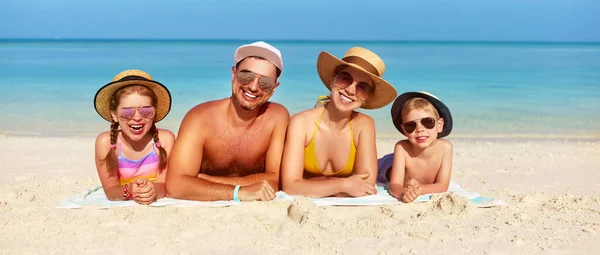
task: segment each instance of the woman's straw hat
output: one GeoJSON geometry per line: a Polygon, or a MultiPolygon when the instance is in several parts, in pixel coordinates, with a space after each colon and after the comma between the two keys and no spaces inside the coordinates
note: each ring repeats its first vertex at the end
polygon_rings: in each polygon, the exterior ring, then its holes
{"type": "Polygon", "coordinates": [[[169,113],[171,106],[171,96],[169,91],[165,86],[158,82],[153,80],[149,74],[140,70],[126,70],[116,75],[111,82],[107,84],[98,90],[95,96],[94,105],[97,112],[101,117],[110,122],[113,122],[110,112],[110,101],[114,93],[119,89],[127,86],[136,85],[145,86],[154,92],[157,98],[157,105],[155,122],[158,122],[164,118],[169,113]]]}
{"type": "Polygon", "coordinates": [[[362,107],[365,109],[375,109],[383,107],[393,101],[397,94],[396,89],[381,77],[385,71],[385,65],[383,61],[379,56],[367,49],[359,47],[353,47],[347,51],[341,60],[329,53],[324,51],[319,54],[317,65],[317,69],[320,77],[325,86],[330,90],[334,76],[335,68],[341,65],[347,65],[370,76],[375,86],[375,90],[369,99],[362,107]]]}

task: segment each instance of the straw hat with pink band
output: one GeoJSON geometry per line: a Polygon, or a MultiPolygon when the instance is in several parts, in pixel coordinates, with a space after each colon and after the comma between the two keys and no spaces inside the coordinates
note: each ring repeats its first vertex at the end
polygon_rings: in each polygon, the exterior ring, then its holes
{"type": "Polygon", "coordinates": [[[169,90],[162,84],[153,80],[149,74],[140,70],[126,70],[116,75],[111,82],[107,84],[98,90],[95,96],[94,103],[94,107],[99,115],[106,120],[112,123],[113,121],[110,111],[110,102],[115,92],[119,89],[127,86],[138,85],[144,86],[153,91],[157,98],[156,107],[156,114],[154,122],[158,122],[168,115],[171,107],[171,96],[169,90]]]}
{"type": "Polygon", "coordinates": [[[236,64],[248,57],[259,57],[264,59],[272,63],[275,67],[279,69],[279,77],[283,71],[283,63],[281,54],[279,50],[271,45],[263,41],[258,41],[253,43],[240,46],[241,47],[237,48],[234,54],[234,63],[236,64]]]}
{"type": "Polygon", "coordinates": [[[397,95],[396,89],[381,77],[384,73],[386,69],[385,63],[378,55],[367,49],[360,47],[353,47],[347,51],[341,60],[329,53],[324,51],[320,53],[317,62],[317,70],[322,81],[327,88],[331,91],[331,86],[336,74],[334,73],[336,68],[341,65],[346,65],[368,75],[374,83],[375,90],[364,105],[360,108],[369,109],[375,109],[383,107],[392,102],[397,95]]]}

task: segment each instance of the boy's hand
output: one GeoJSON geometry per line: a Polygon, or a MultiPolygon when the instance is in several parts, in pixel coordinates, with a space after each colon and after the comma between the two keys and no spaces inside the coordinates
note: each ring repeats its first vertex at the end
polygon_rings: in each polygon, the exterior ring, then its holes
{"type": "Polygon", "coordinates": [[[370,184],[366,179],[369,177],[370,173],[365,173],[363,174],[356,174],[345,179],[344,182],[344,189],[347,194],[353,197],[358,197],[375,194],[376,192],[375,186],[370,184]]]}
{"type": "Polygon", "coordinates": [[[415,179],[410,179],[408,183],[407,182],[407,186],[408,188],[413,187],[417,187],[417,189],[420,185],[420,183],[415,179]]]}
{"type": "Polygon", "coordinates": [[[401,199],[406,203],[408,203],[412,202],[417,199],[420,195],[421,191],[420,185],[418,181],[414,179],[411,179],[407,184],[407,188],[403,195],[401,199]]]}
{"type": "Polygon", "coordinates": [[[154,183],[145,178],[141,179],[136,179],[132,185],[132,192],[133,198],[137,203],[144,204],[149,204],[153,202],[156,196],[154,185],[154,183]]]}

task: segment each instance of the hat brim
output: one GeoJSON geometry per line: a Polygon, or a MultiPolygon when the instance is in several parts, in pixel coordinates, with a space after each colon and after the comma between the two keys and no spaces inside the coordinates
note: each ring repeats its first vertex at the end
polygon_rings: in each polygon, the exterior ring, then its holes
{"type": "Polygon", "coordinates": [[[396,128],[400,132],[405,135],[401,127],[401,125],[403,122],[401,114],[402,108],[406,102],[412,98],[418,97],[423,98],[429,101],[437,110],[440,116],[440,117],[444,119],[444,126],[442,132],[438,136],[439,139],[445,137],[451,133],[453,126],[453,122],[451,113],[448,107],[442,102],[438,99],[432,96],[425,93],[419,92],[407,92],[400,95],[394,102],[391,109],[391,115],[393,123],[396,128]]]}
{"type": "Polygon", "coordinates": [[[110,100],[114,93],[119,89],[127,86],[138,85],[145,86],[154,92],[157,98],[157,102],[156,116],[154,122],[158,122],[165,118],[171,109],[171,96],[169,90],[161,83],[143,78],[143,77],[136,76],[127,80],[126,78],[109,83],[98,90],[95,96],[94,105],[97,112],[101,117],[110,122],[114,122],[110,113],[110,100]]]}
{"type": "Polygon", "coordinates": [[[368,109],[377,109],[385,106],[392,102],[397,95],[396,89],[389,83],[380,77],[365,70],[358,65],[344,61],[336,57],[326,51],[320,53],[317,62],[317,69],[320,79],[329,90],[331,89],[335,68],[341,65],[347,65],[355,69],[368,75],[374,83],[375,87],[375,91],[367,101],[361,108],[368,109]]]}

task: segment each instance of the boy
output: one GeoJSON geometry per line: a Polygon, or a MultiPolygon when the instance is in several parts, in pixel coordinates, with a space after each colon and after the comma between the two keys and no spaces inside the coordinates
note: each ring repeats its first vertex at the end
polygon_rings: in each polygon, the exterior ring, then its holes
{"type": "Polygon", "coordinates": [[[399,96],[395,101],[391,110],[392,119],[395,126],[408,139],[399,141],[395,146],[394,153],[389,154],[378,160],[378,182],[384,183],[389,182],[389,191],[391,195],[407,203],[414,201],[421,194],[446,192],[448,188],[451,174],[453,148],[451,142],[440,138],[447,136],[452,130],[452,117],[449,108],[432,94],[425,92],[408,92],[399,96]]]}

